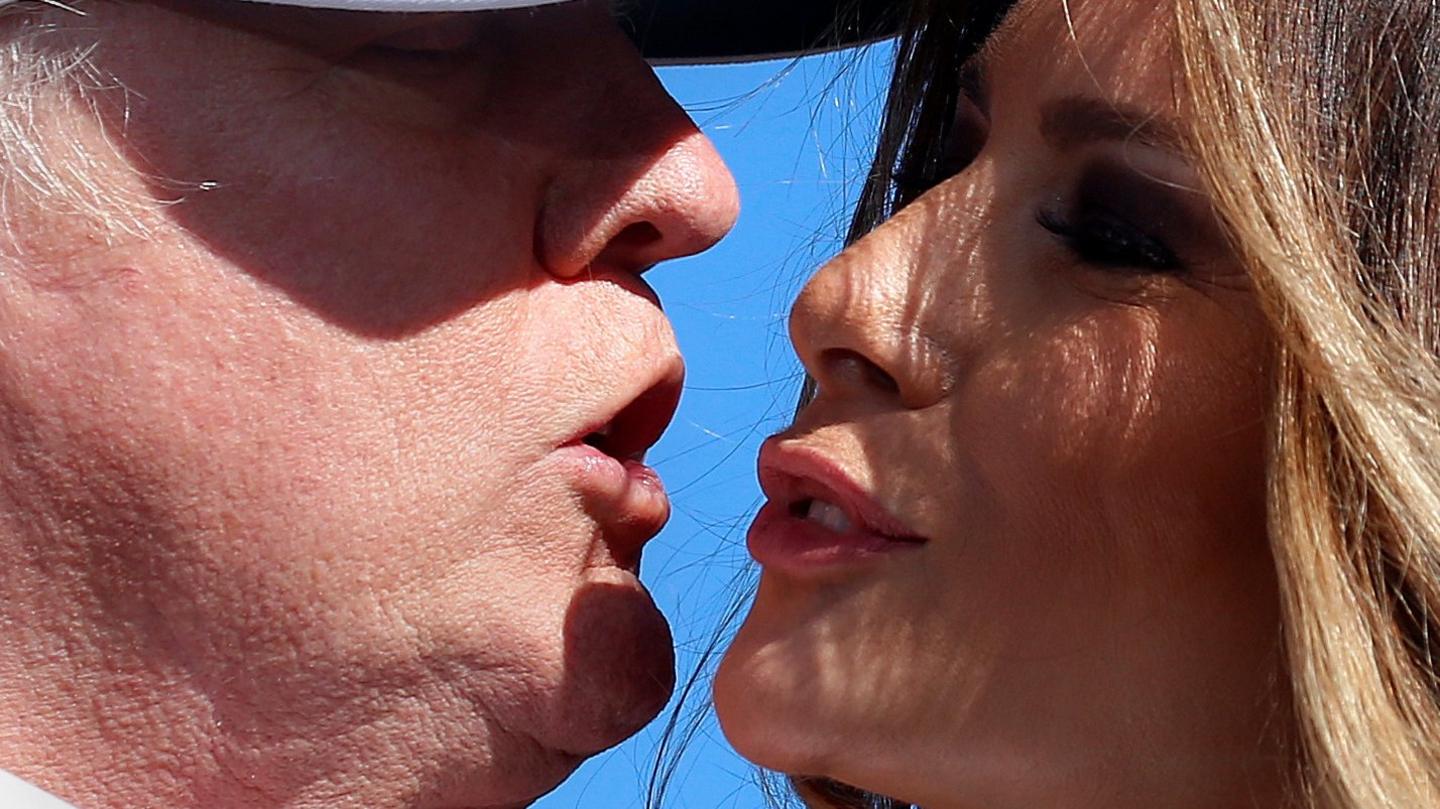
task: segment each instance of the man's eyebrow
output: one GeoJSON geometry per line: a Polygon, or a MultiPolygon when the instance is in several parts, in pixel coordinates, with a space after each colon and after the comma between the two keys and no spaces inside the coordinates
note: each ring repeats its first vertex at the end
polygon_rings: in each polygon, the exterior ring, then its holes
{"type": "Polygon", "coordinates": [[[1045,139],[1062,152],[1095,141],[1127,141],[1179,152],[1183,140],[1175,124],[1156,113],[1087,96],[1070,96],[1045,103],[1041,109],[1040,130],[1045,139]]]}

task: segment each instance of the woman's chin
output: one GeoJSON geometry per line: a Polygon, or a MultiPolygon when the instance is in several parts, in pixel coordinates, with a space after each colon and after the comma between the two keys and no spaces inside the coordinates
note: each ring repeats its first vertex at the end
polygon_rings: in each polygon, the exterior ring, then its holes
{"type": "Polygon", "coordinates": [[[735,750],[754,764],[778,772],[811,774],[823,772],[830,756],[823,744],[832,743],[837,735],[825,731],[817,684],[816,655],[807,654],[795,638],[774,638],[759,630],[752,619],[742,628],[720,664],[713,685],[714,704],[722,731],[735,750]]]}
{"type": "Polygon", "coordinates": [[[827,693],[812,676],[815,656],[802,649],[795,638],[771,641],[747,636],[743,628],[718,669],[713,686],[714,703],[722,731],[733,748],[748,761],[773,772],[869,786],[875,764],[863,750],[873,750],[873,739],[847,725],[847,718],[839,695],[827,693]]]}

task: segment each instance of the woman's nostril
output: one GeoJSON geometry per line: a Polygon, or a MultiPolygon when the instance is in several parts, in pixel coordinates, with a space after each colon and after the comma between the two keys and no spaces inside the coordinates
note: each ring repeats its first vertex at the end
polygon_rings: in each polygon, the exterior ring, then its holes
{"type": "Polygon", "coordinates": [[[867,389],[887,394],[900,394],[899,381],[882,367],[862,354],[850,349],[832,348],[824,350],[821,354],[821,361],[825,376],[835,383],[848,388],[857,389],[867,389]]]}

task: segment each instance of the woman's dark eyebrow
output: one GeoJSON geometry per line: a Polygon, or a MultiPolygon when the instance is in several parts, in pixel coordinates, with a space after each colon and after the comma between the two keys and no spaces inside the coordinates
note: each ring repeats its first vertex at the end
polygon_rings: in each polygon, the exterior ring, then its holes
{"type": "Polygon", "coordinates": [[[1041,106],[1040,130],[1045,139],[1061,152],[1095,141],[1127,141],[1179,152],[1182,142],[1177,128],[1172,122],[1153,112],[1085,96],[1070,96],[1047,102],[1041,106]]]}

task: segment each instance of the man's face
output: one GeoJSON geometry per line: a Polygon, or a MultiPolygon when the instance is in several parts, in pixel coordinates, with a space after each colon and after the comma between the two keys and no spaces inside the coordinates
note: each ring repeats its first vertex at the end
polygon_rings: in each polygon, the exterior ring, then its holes
{"type": "Polygon", "coordinates": [[[195,794],[223,795],[226,777],[269,799],[328,805],[493,805],[523,801],[555,785],[579,760],[632,734],[664,705],[674,677],[668,630],[635,576],[639,548],[662,524],[669,506],[643,470],[586,448],[580,440],[613,421],[602,448],[623,455],[651,444],[672,414],[683,369],[671,331],[639,273],[657,261],[704,249],[728,231],[736,212],[734,184],[710,146],[663,91],[599,3],[444,16],[321,13],[215,0],[87,4],[88,16],[47,35],[66,44],[93,39],[98,119],[85,104],[37,100],[37,130],[75,174],[96,184],[104,200],[157,200],[114,215],[145,238],[97,231],[90,217],[60,215],[42,201],[12,201],[6,251],[24,258],[0,279],[0,439],[7,513],[32,537],[31,554],[83,591],[75,614],[135,651],[133,665],[168,683],[177,737],[205,737],[214,761],[179,776],[195,794]]]}

